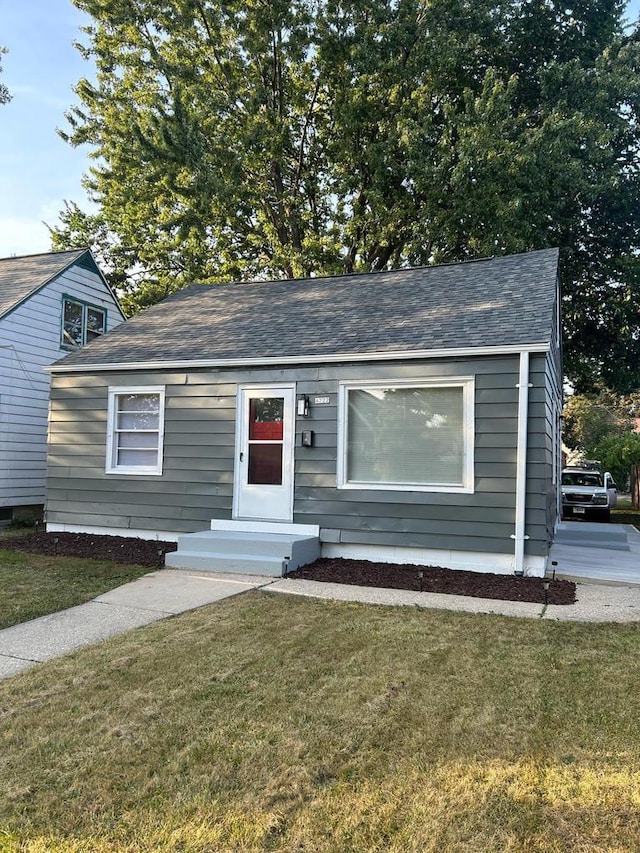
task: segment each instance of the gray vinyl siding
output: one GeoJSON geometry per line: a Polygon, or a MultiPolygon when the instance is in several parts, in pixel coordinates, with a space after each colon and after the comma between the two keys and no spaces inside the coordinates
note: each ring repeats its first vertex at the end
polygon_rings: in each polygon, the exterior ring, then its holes
{"type": "Polygon", "coordinates": [[[11,507],[45,503],[45,489],[47,445],[47,416],[49,401],[49,375],[42,369],[66,354],[60,347],[62,296],[66,294],[106,309],[108,331],[123,321],[122,315],[105,283],[98,274],[74,264],[0,320],[0,507],[11,507]]]}
{"type": "Polygon", "coordinates": [[[236,385],[208,374],[171,372],[166,374],[135,373],[53,376],[50,411],[49,473],[47,499],[47,520],[51,522],[176,532],[189,532],[206,528],[212,517],[231,517],[235,429],[236,385]],[[128,386],[166,385],[164,459],[163,476],[105,474],[108,386],[128,386]],[[76,436],[81,432],[83,439],[79,444],[76,436]]]}
{"type": "MultiPolygon", "coordinates": [[[[310,417],[296,423],[294,522],[319,524],[324,541],[505,553],[513,553],[517,447],[518,356],[508,356],[397,363],[349,364],[279,369],[98,372],[94,374],[54,374],[51,399],[47,518],[48,522],[181,533],[205,529],[212,518],[232,518],[237,388],[240,383],[296,383],[296,393],[309,395],[312,402],[310,417]],[[475,490],[473,494],[337,489],[338,382],[414,380],[475,376],[475,490]],[[164,461],[163,476],[105,474],[108,387],[162,385],[166,388],[164,461]],[[301,430],[314,430],[314,447],[301,447],[301,430]],[[314,396],[329,396],[330,405],[313,405],[314,396]]],[[[545,357],[532,359],[527,511],[527,554],[547,554],[547,478],[549,442],[545,427],[545,357]]]]}
{"type": "MultiPolygon", "coordinates": [[[[562,349],[559,314],[554,313],[555,328],[552,337],[550,349],[545,358],[545,405],[546,428],[550,439],[545,461],[547,466],[546,479],[546,513],[547,535],[549,543],[553,540],[556,524],[559,519],[559,498],[561,478],[561,416],[563,405],[562,349]],[[556,452],[554,455],[554,441],[556,445],[556,452]]],[[[558,300],[555,311],[559,311],[560,300],[558,300]]]]}
{"type": "Polygon", "coordinates": [[[530,390],[528,418],[527,487],[527,509],[525,534],[531,538],[525,543],[525,554],[546,555],[551,543],[549,524],[553,450],[552,410],[547,391],[547,357],[543,355],[533,355],[530,360],[530,382],[533,386],[530,390]],[[538,507],[535,511],[531,508],[535,501],[538,507]]]}
{"type": "MultiPolygon", "coordinates": [[[[319,524],[326,540],[354,544],[399,545],[409,547],[479,551],[510,554],[514,548],[516,468],[517,454],[518,356],[502,358],[435,360],[430,362],[345,367],[325,369],[322,376],[310,383],[298,380],[297,393],[330,395],[332,406],[315,408],[304,426],[316,432],[316,447],[296,449],[296,482],[294,517],[297,522],[319,524]],[[457,376],[475,376],[475,490],[473,494],[335,489],[335,468],[337,437],[337,379],[348,381],[406,379],[453,378],[457,376]]],[[[541,423],[545,394],[544,373],[532,372],[530,395],[530,426],[527,475],[531,479],[527,497],[526,554],[545,555],[548,549],[546,518],[547,502],[545,490],[539,489],[546,476],[546,440],[541,423]]]]}

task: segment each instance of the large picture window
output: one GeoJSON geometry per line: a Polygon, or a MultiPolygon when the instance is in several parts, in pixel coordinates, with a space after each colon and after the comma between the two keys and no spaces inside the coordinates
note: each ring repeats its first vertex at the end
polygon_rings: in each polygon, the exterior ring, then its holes
{"type": "Polygon", "coordinates": [[[105,333],[106,329],[106,309],[84,303],[71,297],[64,297],[62,307],[61,346],[66,349],[76,349],[86,344],[105,333]]]}
{"type": "Polygon", "coordinates": [[[109,392],[106,473],[141,474],[162,474],[164,411],[165,387],[139,387],[137,388],[111,388],[109,392]]]}
{"type": "Polygon", "coordinates": [[[338,477],[340,487],[473,492],[473,379],[464,379],[448,383],[402,384],[372,384],[344,385],[341,389],[341,447],[338,477]]]}

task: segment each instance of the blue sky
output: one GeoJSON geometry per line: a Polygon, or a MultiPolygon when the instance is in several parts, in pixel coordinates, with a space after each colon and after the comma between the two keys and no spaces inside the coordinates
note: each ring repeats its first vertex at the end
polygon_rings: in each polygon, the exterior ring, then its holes
{"type": "Polygon", "coordinates": [[[50,247],[49,234],[42,221],[55,224],[64,199],[74,200],[81,204],[87,199],[81,186],[81,177],[87,166],[86,151],[73,149],[57,135],[56,128],[65,126],[64,113],[74,101],[72,85],[92,70],[71,44],[81,36],[79,28],[87,20],[68,0],[0,0],[0,43],[10,51],[2,57],[3,72],[0,79],[9,89],[13,97],[9,103],[0,107],[0,257],[47,251],[50,247]]]}
{"type": "MultiPolygon", "coordinates": [[[[75,201],[82,207],[88,207],[81,179],[88,166],[87,149],[74,149],[61,140],[55,129],[65,126],[64,114],[74,102],[72,87],[82,76],[91,76],[92,69],[72,46],[74,41],[83,39],[80,27],[88,21],[68,0],[0,0],[0,43],[11,51],[2,58],[3,73],[1,79],[9,88],[13,96],[11,103],[0,107],[0,257],[48,251],[50,247],[49,233],[43,223],[55,225],[65,200],[75,201]]],[[[628,9],[629,18],[636,19],[640,11],[640,0],[631,0],[628,9]]]]}

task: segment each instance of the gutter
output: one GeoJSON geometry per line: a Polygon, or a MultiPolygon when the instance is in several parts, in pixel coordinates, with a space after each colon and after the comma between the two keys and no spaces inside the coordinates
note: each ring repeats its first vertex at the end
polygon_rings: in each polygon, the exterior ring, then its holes
{"type": "Polygon", "coordinates": [[[301,365],[355,362],[365,362],[438,358],[467,357],[498,355],[512,355],[532,352],[537,353],[545,353],[549,351],[550,345],[547,341],[528,345],[481,346],[473,347],[446,348],[427,350],[409,350],[315,354],[286,355],[265,357],[156,360],[103,363],[84,362],[65,365],[64,360],[43,369],[53,374],[79,372],[98,372],[137,370],[191,369],[206,368],[212,369],[234,367],[265,367],[281,365],[301,365]]]}
{"type": "Polygon", "coordinates": [[[514,541],[514,570],[516,575],[524,576],[524,551],[525,541],[529,538],[525,533],[526,510],[527,464],[528,415],[529,389],[532,385],[529,381],[529,351],[520,351],[520,359],[518,389],[518,415],[515,510],[515,532],[511,537],[514,541]]]}

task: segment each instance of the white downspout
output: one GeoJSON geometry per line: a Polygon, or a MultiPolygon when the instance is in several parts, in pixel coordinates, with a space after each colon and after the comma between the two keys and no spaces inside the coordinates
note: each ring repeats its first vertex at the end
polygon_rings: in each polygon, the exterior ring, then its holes
{"type": "Polygon", "coordinates": [[[515,532],[511,538],[515,540],[514,562],[516,575],[524,575],[524,550],[525,540],[529,538],[525,533],[527,470],[528,410],[529,394],[529,351],[522,351],[520,355],[518,391],[518,420],[517,443],[516,479],[515,532]]]}

